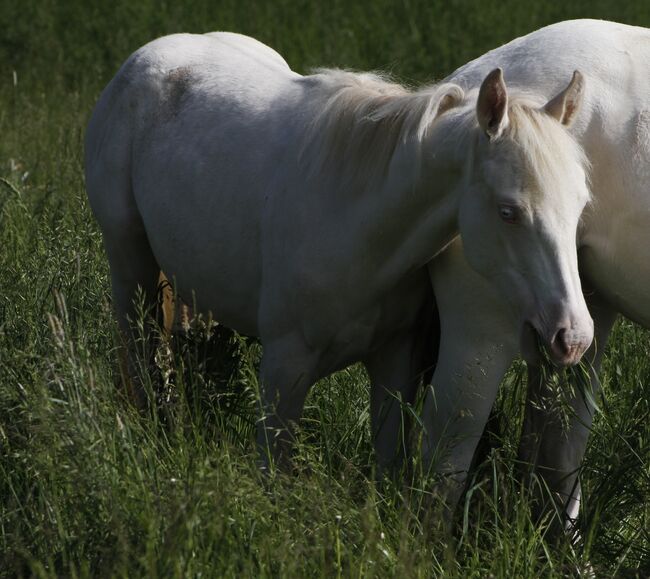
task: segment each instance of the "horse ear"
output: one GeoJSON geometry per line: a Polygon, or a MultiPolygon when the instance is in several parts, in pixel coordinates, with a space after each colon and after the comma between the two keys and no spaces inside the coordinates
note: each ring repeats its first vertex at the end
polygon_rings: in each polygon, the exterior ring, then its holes
{"type": "Polygon", "coordinates": [[[479,124],[481,128],[491,140],[499,137],[503,132],[508,123],[507,109],[508,107],[508,98],[506,86],[503,77],[503,72],[501,68],[497,68],[490,72],[484,80],[480,88],[477,103],[477,116],[479,124]]]}
{"type": "Polygon", "coordinates": [[[585,81],[584,76],[576,69],[568,86],[561,92],[547,103],[544,108],[547,113],[555,118],[564,125],[570,126],[575,119],[581,107],[584,93],[585,81]]]}

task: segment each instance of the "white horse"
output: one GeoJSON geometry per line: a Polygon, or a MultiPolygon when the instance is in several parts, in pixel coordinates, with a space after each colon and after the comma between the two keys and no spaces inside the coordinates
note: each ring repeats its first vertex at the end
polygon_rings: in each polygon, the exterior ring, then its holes
{"type": "MultiPolygon", "coordinates": [[[[463,66],[445,80],[461,85],[470,95],[476,91],[484,75],[496,66],[503,67],[508,83],[534,91],[543,97],[554,94],[570,72],[578,66],[588,80],[582,107],[570,131],[581,144],[591,164],[590,180],[593,199],[584,213],[578,235],[580,269],[590,311],[595,324],[595,339],[587,359],[593,366],[593,389],[598,392],[597,375],[605,345],[617,313],[650,328],[650,127],[650,30],[594,20],[580,20],[555,24],[511,42],[463,66]]],[[[458,241],[431,263],[430,270],[441,321],[440,358],[433,379],[437,399],[427,401],[424,420],[428,427],[426,453],[431,462],[436,452],[445,457],[437,468],[463,481],[503,375],[519,351],[518,336],[521,326],[492,286],[470,269],[471,253],[464,256],[458,241]]],[[[531,464],[559,498],[568,518],[576,518],[580,497],[579,472],[593,416],[593,408],[578,395],[570,399],[574,414],[566,428],[552,408],[551,392],[540,378],[534,350],[524,350],[524,357],[532,368],[520,459],[531,464]]]]}
{"type": "Polygon", "coordinates": [[[104,91],[94,111],[86,135],[85,166],[89,201],[101,228],[110,266],[114,306],[122,332],[128,337],[137,286],[152,304],[161,268],[175,283],[180,296],[241,333],[260,336],[264,349],[260,375],[266,416],[258,428],[260,446],[272,438],[271,453],[279,454],[289,441],[288,426],[299,418],[308,389],[318,379],[359,359],[366,364],[372,381],[371,411],[379,463],[388,464],[396,453],[401,405],[390,404],[396,391],[409,401],[428,356],[418,339],[419,320],[431,291],[425,264],[461,231],[468,241],[466,250],[476,268],[493,277],[521,314],[521,324],[533,324],[559,364],[574,364],[591,343],[593,328],[580,288],[575,243],[577,222],[588,199],[583,153],[566,129],[579,111],[584,85],[579,74],[546,104],[528,96],[509,95],[499,69],[487,74],[478,97],[463,101],[463,92],[456,84],[444,83],[413,92],[374,75],[326,69],[308,77],[293,73],[279,55],[252,39],[233,34],[219,33],[204,35],[179,34],[159,39],[134,52],[104,91]]]}

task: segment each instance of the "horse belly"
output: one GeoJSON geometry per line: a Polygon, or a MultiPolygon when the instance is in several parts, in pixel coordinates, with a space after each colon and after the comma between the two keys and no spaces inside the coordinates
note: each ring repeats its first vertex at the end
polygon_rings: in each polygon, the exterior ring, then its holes
{"type": "Polygon", "coordinates": [[[175,248],[162,244],[152,243],[152,247],[161,268],[173,282],[176,290],[183,301],[196,307],[197,312],[210,315],[219,322],[246,335],[259,335],[257,316],[259,305],[257,277],[243,267],[240,261],[247,259],[243,256],[224,255],[223,246],[218,239],[206,244],[202,239],[190,239],[181,247],[175,248]]]}
{"type": "Polygon", "coordinates": [[[261,271],[259,226],[257,217],[260,213],[256,195],[246,186],[244,176],[239,178],[239,188],[232,183],[236,179],[225,171],[219,180],[207,179],[198,174],[189,175],[173,162],[166,167],[155,166],[136,188],[136,198],[153,252],[161,268],[174,284],[180,296],[186,303],[196,305],[199,312],[210,312],[216,320],[244,334],[258,335],[259,288],[261,271]],[[154,184],[150,175],[156,175],[154,184]]]}

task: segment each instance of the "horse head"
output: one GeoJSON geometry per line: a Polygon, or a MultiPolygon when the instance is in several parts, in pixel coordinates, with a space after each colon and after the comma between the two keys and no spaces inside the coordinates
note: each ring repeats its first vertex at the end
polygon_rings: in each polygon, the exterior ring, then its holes
{"type": "Polygon", "coordinates": [[[578,270],[576,236],[581,214],[590,197],[587,176],[587,163],[583,153],[567,129],[579,113],[585,84],[582,75],[576,71],[569,85],[553,99],[542,105],[530,97],[509,95],[500,69],[495,69],[485,79],[480,88],[473,118],[474,136],[459,212],[459,226],[467,259],[472,267],[490,280],[514,307],[521,323],[522,352],[527,361],[537,362],[537,335],[557,365],[577,364],[593,339],[593,324],[583,297],[578,270]]]}

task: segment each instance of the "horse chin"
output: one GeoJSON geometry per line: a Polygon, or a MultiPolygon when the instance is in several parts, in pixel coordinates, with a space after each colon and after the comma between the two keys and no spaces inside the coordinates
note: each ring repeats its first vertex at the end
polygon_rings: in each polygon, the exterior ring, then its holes
{"type": "Polygon", "coordinates": [[[523,322],[520,334],[520,342],[521,354],[526,363],[535,366],[539,366],[542,361],[539,348],[539,336],[537,331],[530,322],[523,322]]]}

